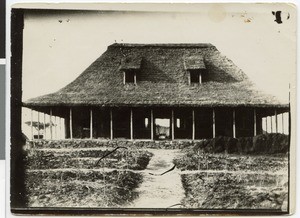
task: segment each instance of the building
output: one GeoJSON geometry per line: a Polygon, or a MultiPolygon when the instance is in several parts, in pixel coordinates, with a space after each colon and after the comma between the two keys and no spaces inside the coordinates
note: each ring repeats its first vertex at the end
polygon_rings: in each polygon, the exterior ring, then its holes
{"type": "Polygon", "coordinates": [[[115,139],[120,138],[127,139],[168,140],[185,139],[196,140],[221,136],[240,137],[253,136],[263,133],[262,120],[270,116],[275,117],[275,123],[266,121],[264,125],[275,125],[277,130],[278,126],[277,121],[278,115],[289,111],[289,105],[281,103],[272,96],[260,92],[242,71],[231,61],[220,53],[215,46],[208,44],[122,44],[116,43],[109,46],[107,50],[77,78],[65,87],[54,93],[34,98],[24,102],[23,106],[49,115],[63,118],[65,122],[65,138],[115,139]]]}

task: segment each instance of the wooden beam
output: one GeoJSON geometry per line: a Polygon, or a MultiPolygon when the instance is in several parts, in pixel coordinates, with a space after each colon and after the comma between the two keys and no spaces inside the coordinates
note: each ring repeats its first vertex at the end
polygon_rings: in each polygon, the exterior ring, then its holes
{"type": "Polygon", "coordinates": [[[133,111],[131,107],[130,112],[130,139],[133,140],[133,111]]]}
{"type": "Polygon", "coordinates": [[[151,111],[151,115],[149,116],[151,116],[150,118],[151,122],[150,120],[151,124],[151,140],[154,140],[154,120],[153,113],[153,109],[151,109],[150,113],[151,111]]]}
{"type": "Polygon", "coordinates": [[[53,135],[52,122],[52,108],[50,108],[50,139],[52,140],[53,139],[53,135]]]}
{"type": "Polygon", "coordinates": [[[175,137],[174,136],[174,125],[175,127],[174,122],[174,111],[172,108],[171,113],[171,131],[172,129],[171,137],[173,141],[175,137]]]}
{"type": "Polygon", "coordinates": [[[253,113],[254,117],[254,136],[258,135],[257,134],[257,120],[256,111],[255,107],[253,111],[254,115],[253,113]]]}
{"type": "Polygon", "coordinates": [[[277,111],[275,108],[275,132],[278,133],[278,122],[277,111]]]}
{"type": "Polygon", "coordinates": [[[111,108],[110,110],[110,138],[112,141],[113,137],[113,113],[111,108]]]}
{"type": "Polygon", "coordinates": [[[193,108],[192,113],[192,140],[195,140],[195,112],[193,108]]]}
{"type": "Polygon", "coordinates": [[[91,107],[90,112],[90,139],[93,139],[93,112],[91,107]]]}
{"type": "Polygon", "coordinates": [[[215,110],[214,107],[212,113],[213,111],[213,118],[212,116],[213,120],[213,138],[217,137],[216,136],[216,131],[215,118],[215,110]]]}
{"type": "Polygon", "coordinates": [[[31,140],[33,140],[33,111],[31,108],[31,120],[30,124],[31,128],[31,140]]]}
{"type": "Polygon", "coordinates": [[[72,121],[72,108],[70,108],[70,121],[69,119],[70,127],[70,139],[73,139],[73,134],[72,121]]]}
{"type": "Polygon", "coordinates": [[[233,109],[233,138],[236,138],[236,128],[235,115],[235,109],[233,109]]]}
{"type": "Polygon", "coordinates": [[[37,115],[38,117],[37,116],[38,119],[38,139],[40,139],[40,123],[39,114],[39,110],[37,115]]]}

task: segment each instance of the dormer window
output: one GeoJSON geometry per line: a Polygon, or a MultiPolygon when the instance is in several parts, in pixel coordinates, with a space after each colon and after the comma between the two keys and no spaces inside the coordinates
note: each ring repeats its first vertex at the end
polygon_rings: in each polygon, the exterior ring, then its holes
{"type": "Polygon", "coordinates": [[[123,84],[137,84],[137,74],[140,70],[142,58],[140,57],[129,56],[122,59],[122,60],[120,68],[121,71],[123,71],[123,84]]]}
{"type": "Polygon", "coordinates": [[[201,84],[202,80],[201,76],[201,72],[200,72],[197,70],[192,70],[188,71],[190,72],[190,83],[193,84],[201,84]]]}
{"type": "Polygon", "coordinates": [[[201,84],[203,81],[204,83],[203,77],[205,73],[206,69],[204,61],[202,57],[196,56],[191,56],[193,57],[189,57],[184,60],[184,66],[187,71],[189,74],[189,84],[201,84]]]}
{"type": "Polygon", "coordinates": [[[124,84],[136,84],[136,71],[134,70],[124,70],[124,84]]]}

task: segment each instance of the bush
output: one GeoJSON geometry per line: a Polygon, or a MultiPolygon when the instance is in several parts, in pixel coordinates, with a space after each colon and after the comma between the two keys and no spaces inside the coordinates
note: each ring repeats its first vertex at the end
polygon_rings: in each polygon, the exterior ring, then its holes
{"type": "Polygon", "coordinates": [[[271,134],[264,134],[252,137],[245,137],[235,138],[223,136],[219,136],[215,138],[203,140],[195,143],[194,147],[194,151],[201,150],[208,153],[223,153],[227,152],[229,154],[239,153],[240,154],[266,154],[285,153],[289,151],[289,137],[286,135],[278,133],[273,133],[271,134]]]}

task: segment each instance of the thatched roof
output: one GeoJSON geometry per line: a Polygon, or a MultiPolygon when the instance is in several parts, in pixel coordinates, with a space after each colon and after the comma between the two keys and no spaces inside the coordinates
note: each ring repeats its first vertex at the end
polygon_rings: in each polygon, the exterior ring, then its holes
{"type": "Polygon", "coordinates": [[[28,107],[45,106],[157,106],[193,106],[197,107],[226,106],[285,107],[289,106],[286,104],[282,104],[273,97],[265,94],[257,90],[244,73],[230,60],[220,54],[216,47],[210,44],[120,44],[116,43],[109,46],[108,49],[77,78],[67,86],[54,93],[34,98],[25,102],[24,105],[28,107]],[[206,68],[206,81],[201,84],[193,85],[189,85],[189,74],[187,69],[202,69],[206,68]],[[137,78],[137,84],[123,84],[123,70],[127,69],[138,69],[137,78]]]}

